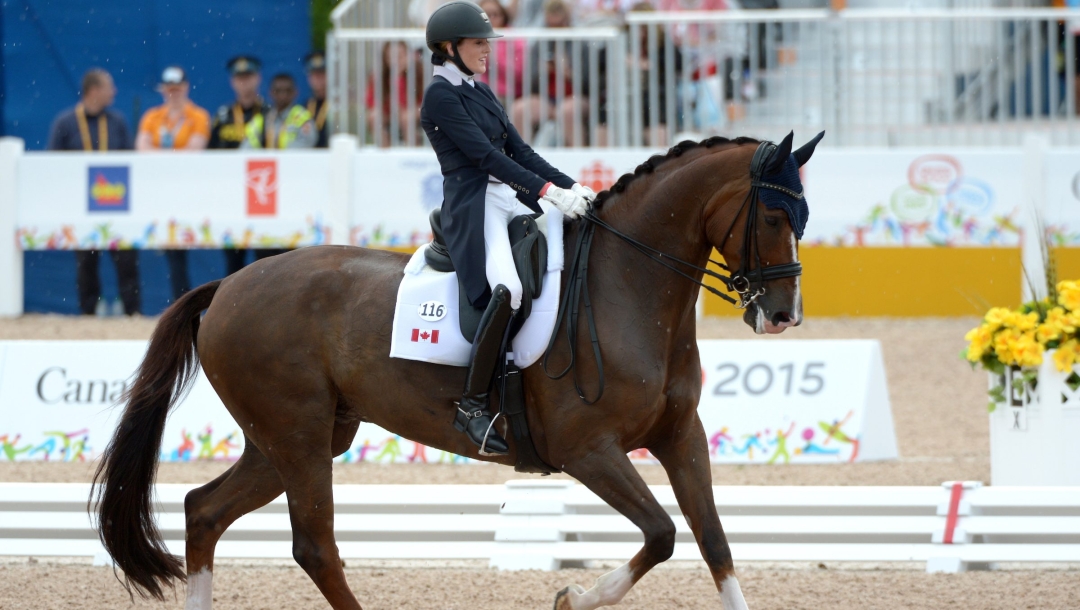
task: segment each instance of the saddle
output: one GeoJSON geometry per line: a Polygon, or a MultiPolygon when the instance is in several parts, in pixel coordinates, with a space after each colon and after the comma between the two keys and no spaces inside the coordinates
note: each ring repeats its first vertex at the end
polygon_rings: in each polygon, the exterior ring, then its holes
{"type": "MultiPolygon", "coordinates": [[[[512,323],[509,334],[512,340],[532,311],[533,300],[540,298],[548,264],[547,238],[539,229],[534,215],[518,215],[508,225],[509,239],[515,266],[523,287],[522,301],[519,314],[512,323]]],[[[521,370],[513,363],[500,358],[501,362],[496,374],[499,391],[499,409],[507,419],[518,451],[514,471],[547,475],[560,470],[544,462],[536,451],[528,424],[521,370]]],[[[443,235],[441,223],[441,209],[437,208],[429,214],[433,239],[424,252],[425,263],[433,270],[446,273],[455,271],[443,235]]],[[[458,280],[459,306],[459,325],[462,335],[470,344],[474,340],[484,309],[475,307],[469,302],[459,276],[458,280]]]]}
{"type": "MultiPolygon", "coordinates": [[[[515,325],[518,329],[531,313],[533,300],[540,297],[547,268],[548,258],[547,240],[535,221],[538,215],[519,215],[508,224],[508,232],[514,261],[523,289],[522,302],[515,325]]],[[[432,241],[424,253],[425,263],[434,270],[441,272],[455,272],[443,235],[441,224],[441,208],[435,208],[429,216],[433,237],[432,241]]],[[[471,343],[475,337],[484,309],[475,307],[469,302],[459,276],[459,326],[463,336],[471,343]]]]}

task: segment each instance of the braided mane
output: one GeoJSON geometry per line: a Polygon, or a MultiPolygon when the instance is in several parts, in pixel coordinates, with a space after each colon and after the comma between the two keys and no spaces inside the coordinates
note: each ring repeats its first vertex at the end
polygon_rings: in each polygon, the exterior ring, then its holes
{"type": "Polygon", "coordinates": [[[594,209],[600,209],[606,201],[623,192],[630,183],[639,176],[652,173],[657,167],[666,161],[680,156],[685,152],[701,147],[708,148],[723,144],[758,144],[759,140],[747,137],[739,137],[732,139],[721,136],[713,136],[698,142],[688,140],[681,142],[670,148],[666,154],[654,155],[640,165],[631,173],[627,173],[620,177],[612,187],[599,193],[593,203],[594,209]]]}

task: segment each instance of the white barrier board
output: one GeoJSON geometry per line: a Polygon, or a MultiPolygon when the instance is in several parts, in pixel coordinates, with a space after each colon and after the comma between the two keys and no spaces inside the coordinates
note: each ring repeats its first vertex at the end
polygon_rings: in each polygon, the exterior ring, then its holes
{"type": "MultiPolygon", "coordinates": [[[[699,341],[704,383],[699,411],[709,439],[712,461],[728,463],[840,462],[896,458],[896,445],[879,347],[876,341],[711,341],[699,341]]],[[[0,341],[0,460],[84,461],[99,456],[109,441],[123,408],[112,406],[126,388],[145,353],[145,341],[0,341]]],[[[201,372],[189,396],[172,410],[164,432],[160,460],[185,461],[196,459],[237,459],[244,445],[243,435],[201,372]]],[[[338,460],[349,462],[469,462],[467,458],[425,447],[367,423],[361,425],[351,448],[338,460]]],[[[651,460],[647,451],[636,451],[631,459],[651,460]]]]}
{"type": "Polygon", "coordinates": [[[698,341],[704,378],[698,411],[709,439],[711,458],[714,463],[828,463],[896,459],[898,452],[880,345],[876,340],[726,341],[698,341]]]}

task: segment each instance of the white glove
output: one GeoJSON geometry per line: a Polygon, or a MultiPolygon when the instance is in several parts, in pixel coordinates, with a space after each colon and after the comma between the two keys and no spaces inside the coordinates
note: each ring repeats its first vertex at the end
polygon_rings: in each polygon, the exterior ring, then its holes
{"type": "Polygon", "coordinates": [[[594,201],[597,195],[597,193],[590,188],[579,183],[575,183],[571,188],[572,192],[580,196],[590,203],[594,201]]]}
{"type": "Polygon", "coordinates": [[[588,211],[589,207],[589,203],[586,199],[570,190],[561,188],[553,185],[548,186],[546,191],[542,198],[558,209],[566,216],[571,219],[574,219],[588,211]]]}

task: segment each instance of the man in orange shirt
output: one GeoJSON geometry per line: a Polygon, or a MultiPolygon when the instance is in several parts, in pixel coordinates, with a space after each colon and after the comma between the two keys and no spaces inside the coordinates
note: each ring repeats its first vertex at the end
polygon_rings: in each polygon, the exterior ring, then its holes
{"type": "Polygon", "coordinates": [[[178,66],[170,66],[163,71],[158,90],[164,98],[164,104],[150,109],[143,116],[140,122],[136,143],[136,150],[142,151],[153,150],[197,150],[206,148],[210,133],[210,119],[207,111],[193,104],[189,98],[189,84],[184,70],[178,66]]]}
{"type": "MultiPolygon", "coordinates": [[[[164,69],[158,88],[164,99],[164,104],[146,111],[140,122],[135,147],[137,151],[176,150],[201,150],[206,148],[210,135],[210,119],[207,111],[193,104],[189,98],[189,84],[184,70],[178,66],[171,66],[164,69]]],[[[188,276],[187,253],[185,249],[166,249],[165,253],[170,272],[170,282],[174,301],[191,289],[188,276]]]]}

